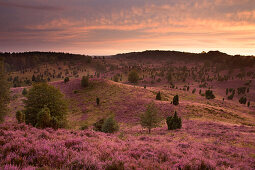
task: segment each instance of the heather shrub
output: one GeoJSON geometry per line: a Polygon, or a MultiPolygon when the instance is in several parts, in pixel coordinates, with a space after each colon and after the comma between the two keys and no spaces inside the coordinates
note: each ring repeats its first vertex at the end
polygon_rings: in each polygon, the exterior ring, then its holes
{"type": "Polygon", "coordinates": [[[179,103],[179,96],[177,95],[175,95],[173,99],[173,103],[174,105],[178,105],[179,103]]]}
{"type": "Polygon", "coordinates": [[[65,77],[64,82],[65,83],[69,82],[69,77],[65,77]]]}
{"type": "Polygon", "coordinates": [[[147,128],[149,133],[151,132],[151,129],[157,127],[159,125],[160,121],[158,113],[158,110],[153,102],[148,105],[147,104],[147,108],[146,111],[142,114],[141,114],[140,118],[140,122],[142,126],[142,127],[147,128]]]}
{"type": "Polygon", "coordinates": [[[109,116],[104,122],[102,126],[102,132],[109,133],[113,133],[119,130],[119,128],[118,124],[115,119],[114,116],[109,116]]]}
{"type": "Polygon", "coordinates": [[[23,96],[27,95],[28,92],[26,88],[24,88],[22,92],[22,94],[23,96]]]}
{"type": "Polygon", "coordinates": [[[242,104],[246,104],[247,100],[247,98],[246,97],[242,97],[239,99],[239,103],[242,104]]]}
{"type": "Polygon", "coordinates": [[[89,76],[83,76],[81,82],[81,86],[84,87],[88,87],[89,83],[89,76]]]}
{"type": "Polygon", "coordinates": [[[138,82],[139,78],[139,76],[136,70],[132,70],[128,75],[128,80],[130,83],[134,83],[134,84],[138,82]]]}
{"type": "Polygon", "coordinates": [[[115,161],[110,164],[106,166],[105,170],[124,170],[125,169],[124,164],[124,163],[120,161],[116,162],[118,161],[115,161]]]}
{"type": "Polygon", "coordinates": [[[7,111],[7,107],[10,100],[9,91],[9,86],[4,69],[4,63],[0,58],[0,124],[4,119],[5,114],[6,116],[7,111]]]}
{"type": "Polygon", "coordinates": [[[102,131],[102,127],[104,123],[105,119],[103,118],[99,120],[93,124],[94,128],[94,130],[98,131],[102,131]]]}
{"type": "Polygon", "coordinates": [[[43,128],[50,127],[51,125],[51,117],[49,108],[46,106],[44,106],[44,109],[43,107],[39,113],[38,112],[37,119],[37,124],[35,126],[38,128],[43,128]]]}
{"type": "Polygon", "coordinates": [[[97,96],[96,100],[97,106],[100,104],[100,100],[97,96]]]}
{"type": "Polygon", "coordinates": [[[25,122],[25,114],[21,111],[17,111],[16,114],[16,118],[19,124],[20,123],[25,122]]]}
{"type": "Polygon", "coordinates": [[[161,95],[160,91],[159,91],[156,96],[156,100],[161,100],[161,95]]]}
{"type": "Polygon", "coordinates": [[[206,99],[214,99],[215,97],[215,95],[214,95],[212,90],[206,90],[205,95],[206,99]]]}
{"type": "Polygon", "coordinates": [[[174,116],[171,116],[167,117],[166,121],[168,128],[168,130],[172,130],[179,129],[182,127],[182,122],[181,118],[177,116],[177,112],[175,112],[174,116]]]}
{"type": "Polygon", "coordinates": [[[40,121],[44,121],[39,119],[41,118],[44,119],[44,115],[45,116],[49,113],[49,114],[51,118],[51,122],[49,125],[47,122],[47,127],[57,128],[62,127],[63,127],[66,121],[65,116],[66,118],[67,110],[67,105],[63,95],[59,90],[54,87],[49,85],[46,83],[35,83],[37,84],[33,84],[33,86],[29,91],[27,95],[27,100],[24,101],[25,105],[25,111],[24,109],[25,117],[25,121],[27,124],[31,124],[33,126],[39,126],[39,127],[43,126],[40,121]],[[47,108],[44,107],[47,106],[47,108]]]}

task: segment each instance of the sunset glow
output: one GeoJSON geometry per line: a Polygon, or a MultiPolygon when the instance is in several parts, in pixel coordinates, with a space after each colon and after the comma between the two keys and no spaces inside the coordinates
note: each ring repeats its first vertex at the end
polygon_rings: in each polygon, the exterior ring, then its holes
{"type": "Polygon", "coordinates": [[[12,52],[19,51],[59,51],[95,55],[107,55],[135,51],[140,51],[153,49],[162,50],[171,50],[195,52],[214,50],[219,50],[231,54],[255,55],[255,0],[156,0],[109,0],[105,1],[99,0],[32,0],[0,0],[0,51],[8,51],[12,52]]]}

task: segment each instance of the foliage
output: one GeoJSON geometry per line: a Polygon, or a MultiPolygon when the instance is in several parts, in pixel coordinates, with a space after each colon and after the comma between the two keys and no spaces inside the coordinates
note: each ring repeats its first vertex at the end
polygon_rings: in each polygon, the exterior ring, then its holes
{"type": "Polygon", "coordinates": [[[94,130],[98,131],[102,131],[102,127],[104,123],[105,119],[103,118],[99,120],[93,124],[94,128],[94,130]]]}
{"type": "Polygon", "coordinates": [[[80,130],[85,130],[89,128],[87,124],[85,124],[81,126],[80,130]]]}
{"type": "Polygon", "coordinates": [[[247,106],[250,107],[250,101],[248,101],[247,106]]]}
{"type": "Polygon", "coordinates": [[[132,70],[128,75],[128,80],[130,83],[134,83],[134,84],[138,82],[139,78],[139,76],[136,70],[132,70]]]}
{"type": "Polygon", "coordinates": [[[7,107],[10,100],[9,91],[9,86],[5,72],[4,67],[4,63],[1,59],[0,57],[0,124],[4,119],[5,114],[6,116],[7,111],[7,107]]]}
{"type": "Polygon", "coordinates": [[[96,101],[98,107],[100,103],[100,100],[97,96],[96,101]]]}
{"type": "Polygon", "coordinates": [[[192,91],[193,95],[196,91],[196,88],[195,87],[192,91]]]}
{"type": "Polygon", "coordinates": [[[212,90],[206,90],[205,95],[206,99],[214,99],[215,97],[215,95],[214,95],[212,90]]]}
{"type": "Polygon", "coordinates": [[[22,95],[25,95],[23,96],[27,95],[28,92],[26,88],[25,87],[22,91],[22,95]]]}
{"type": "Polygon", "coordinates": [[[167,117],[166,121],[168,128],[168,130],[172,130],[179,129],[182,127],[182,122],[181,118],[177,116],[177,112],[175,112],[174,116],[171,116],[167,117]]]}
{"type": "Polygon", "coordinates": [[[83,76],[81,82],[81,86],[84,87],[88,87],[89,83],[89,77],[87,76],[83,76]]]}
{"type": "Polygon", "coordinates": [[[149,133],[150,133],[152,128],[154,128],[158,126],[160,122],[160,119],[158,114],[158,110],[154,103],[153,102],[148,105],[147,104],[147,108],[146,111],[142,114],[141,114],[140,118],[140,122],[142,126],[143,127],[148,129],[149,133]]]}
{"type": "Polygon", "coordinates": [[[17,111],[16,114],[16,118],[18,122],[18,123],[22,123],[25,122],[25,115],[23,111],[17,111]]]}
{"type": "Polygon", "coordinates": [[[59,90],[54,87],[49,85],[46,83],[35,83],[37,84],[33,84],[33,86],[29,91],[27,95],[27,100],[24,101],[25,105],[25,111],[24,111],[26,119],[26,123],[35,126],[39,123],[38,121],[39,113],[44,114],[41,112],[44,107],[44,112],[48,111],[45,107],[46,105],[49,110],[51,118],[51,124],[47,127],[60,128],[58,127],[63,127],[65,123],[65,117],[67,113],[67,105],[63,95],[59,90]]]}
{"type": "Polygon", "coordinates": [[[177,95],[175,95],[173,99],[173,103],[174,105],[178,105],[179,103],[179,96],[177,95]]]}
{"type": "Polygon", "coordinates": [[[45,105],[38,114],[37,117],[37,124],[35,125],[37,128],[41,128],[52,127],[51,124],[51,120],[50,109],[46,106],[45,105]]]}
{"type": "Polygon", "coordinates": [[[119,128],[118,124],[115,119],[114,116],[109,116],[104,122],[102,126],[102,132],[109,133],[113,133],[119,130],[119,128]]]}
{"type": "Polygon", "coordinates": [[[161,100],[161,95],[160,91],[159,91],[156,96],[156,100],[161,100]]]}
{"type": "Polygon", "coordinates": [[[247,100],[247,98],[246,97],[242,97],[239,99],[239,103],[242,104],[246,104],[247,100]]]}
{"type": "Polygon", "coordinates": [[[65,83],[69,82],[69,77],[65,77],[64,82],[65,83]]]}

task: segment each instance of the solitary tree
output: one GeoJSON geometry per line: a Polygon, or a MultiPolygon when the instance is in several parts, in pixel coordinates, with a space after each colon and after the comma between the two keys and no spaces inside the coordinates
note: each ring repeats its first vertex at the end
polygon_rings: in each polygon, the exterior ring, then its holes
{"type": "Polygon", "coordinates": [[[69,77],[65,77],[64,82],[65,83],[69,82],[69,77]]]}
{"type": "Polygon", "coordinates": [[[206,90],[206,91],[205,95],[206,99],[214,99],[215,97],[215,95],[214,95],[212,90],[206,90]]]}
{"type": "Polygon", "coordinates": [[[156,96],[156,100],[161,100],[161,95],[160,91],[159,91],[156,96]]]}
{"type": "Polygon", "coordinates": [[[174,105],[178,105],[179,103],[179,96],[177,95],[175,95],[173,99],[173,103],[174,105]]]}
{"type": "Polygon", "coordinates": [[[181,118],[177,116],[177,112],[175,112],[174,116],[171,116],[167,117],[166,122],[168,126],[168,130],[180,129],[182,126],[182,122],[181,118]]]}
{"type": "Polygon", "coordinates": [[[3,59],[2,61],[0,57],[0,121],[1,123],[4,119],[5,114],[6,115],[7,110],[7,106],[10,100],[9,95],[9,86],[5,73],[4,68],[4,64],[3,59]]]}
{"type": "Polygon", "coordinates": [[[156,107],[154,103],[150,103],[147,107],[146,111],[142,114],[141,115],[140,119],[142,127],[147,128],[149,133],[151,133],[151,129],[157,127],[159,125],[160,121],[157,108],[156,107]]]}
{"type": "Polygon", "coordinates": [[[134,84],[138,82],[139,78],[139,76],[137,72],[138,71],[133,70],[129,73],[128,77],[128,81],[131,83],[135,83],[134,84]]]}
{"type": "Polygon", "coordinates": [[[64,127],[66,122],[65,118],[67,113],[67,105],[63,95],[59,90],[54,87],[49,85],[45,82],[43,83],[39,83],[33,84],[33,86],[29,91],[27,95],[27,100],[24,101],[25,105],[25,109],[24,111],[26,120],[24,121],[28,124],[41,127],[42,126],[37,124],[39,123],[40,125],[40,118],[46,119],[46,114],[48,117],[48,111],[51,119],[50,124],[47,124],[47,127],[58,128],[64,127]]]}

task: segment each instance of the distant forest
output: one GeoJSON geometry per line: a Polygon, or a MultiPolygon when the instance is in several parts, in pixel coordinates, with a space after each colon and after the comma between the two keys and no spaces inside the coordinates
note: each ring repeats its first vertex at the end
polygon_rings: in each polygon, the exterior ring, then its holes
{"type": "Polygon", "coordinates": [[[90,63],[92,59],[92,57],[84,55],[74,54],[65,53],[51,52],[24,52],[22,53],[0,53],[0,58],[4,58],[5,66],[7,71],[15,71],[22,70],[28,68],[35,67],[41,64],[48,63],[56,63],[60,61],[65,61],[73,63],[77,62],[84,63],[90,63]]]}
{"type": "Polygon", "coordinates": [[[211,51],[207,53],[192,53],[173,51],[154,51],[134,52],[123,54],[118,54],[110,57],[118,58],[122,58],[124,57],[127,59],[146,59],[144,58],[155,60],[166,60],[190,62],[204,62],[224,64],[224,66],[234,68],[247,67],[251,67],[255,66],[255,57],[253,56],[229,55],[228,54],[217,51],[211,51]]]}
{"type": "MultiPolygon", "coordinates": [[[[159,51],[158,50],[154,51],[134,52],[124,54],[120,54],[109,56],[113,58],[126,59],[136,60],[147,59],[156,60],[177,61],[181,61],[189,63],[196,62],[202,62],[214,64],[220,64],[225,67],[232,68],[236,68],[251,67],[255,66],[255,57],[253,56],[230,55],[217,51],[211,51],[207,53],[192,53],[173,51],[159,51]]],[[[34,52],[12,53],[0,53],[0,58],[3,58],[5,62],[5,66],[7,71],[17,71],[22,70],[28,68],[35,67],[41,64],[48,63],[56,63],[62,61],[70,62],[74,64],[78,62],[81,63],[91,63],[92,59],[91,56],[75,54],[54,52],[34,52]]]]}

